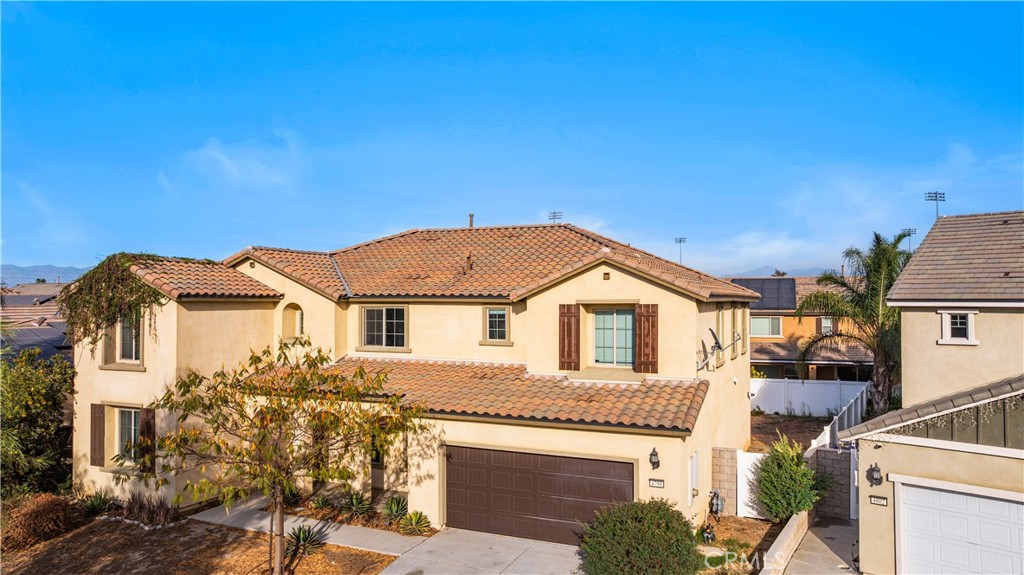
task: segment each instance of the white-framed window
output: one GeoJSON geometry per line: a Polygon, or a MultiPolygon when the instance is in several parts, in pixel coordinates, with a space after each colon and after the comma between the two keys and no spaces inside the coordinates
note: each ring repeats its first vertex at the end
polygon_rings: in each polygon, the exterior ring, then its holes
{"type": "Polygon", "coordinates": [[[821,327],[820,332],[821,335],[831,335],[834,331],[834,327],[833,318],[829,317],[820,317],[820,323],[821,327]]]}
{"type": "Polygon", "coordinates": [[[140,339],[141,323],[140,315],[126,314],[120,320],[117,331],[117,357],[118,361],[131,362],[141,362],[141,343],[140,339]]]}
{"type": "Polygon", "coordinates": [[[407,309],[404,305],[395,307],[371,307],[363,308],[363,345],[367,347],[407,348],[407,328],[406,313],[407,309]]]}
{"type": "Polygon", "coordinates": [[[939,310],[941,321],[941,335],[937,343],[941,345],[979,345],[975,332],[975,317],[979,311],[975,310],[939,310]]]}
{"type": "Polygon", "coordinates": [[[135,461],[135,451],[134,446],[139,442],[140,432],[141,409],[120,408],[117,410],[118,416],[118,453],[128,461],[135,461]]]}
{"type": "Polygon", "coordinates": [[[752,337],[782,337],[781,322],[781,317],[775,316],[755,316],[750,318],[750,332],[752,337]]]}
{"type": "Polygon", "coordinates": [[[509,341],[508,306],[501,306],[499,307],[489,307],[485,308],[485,341],[490,342],[505,342],[509,341]]]}
{"type": "Polygon", "coordinates": [[[595,343],[594,352],[594,362],[599,365],[632,366],[634,362],[634,345],[635,313],[633,309],[594,310],[595,343]]]}
{"type": "Polygon", "coordinates": [[[691,507],[699,493],[698,489],[699,481],[699,452],[695,452],[689,457],[689,481],[690,489],[688,495],[688,503],[691,507]]]}

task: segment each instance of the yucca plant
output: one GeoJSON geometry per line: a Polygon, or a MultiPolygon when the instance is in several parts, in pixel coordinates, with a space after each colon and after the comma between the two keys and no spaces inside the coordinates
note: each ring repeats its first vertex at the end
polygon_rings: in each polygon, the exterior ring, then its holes
{"type": "Polygon", "coordinates": [[[325,543],[323,535],[315,530],[310,525],[303,525],[298,527],[293,528],[287,537],[285,555],[292,558],[299,557],[306,557],[314,554],[322,548],[325,543]]]}
{"type": "Polygon", "coordinates": [[[399,522],[399,531],[407,535],[423,535],[430,531],[431,527],[430,521],[426,515],[419,511],[412,511],[405,515],[399,522]]]}
{"type": "Polygon", "coordinates": [[[408,514],[408,500],[404,497],[396,496],[388,499],[383,510],[384,517],[389,524],[394,524],[398,522],[408,514]]]}
{"type": "Polygon", "coordinates": [[[365,516],[370,514],[373,510],[371,502],[360,492],[352,492],[346,499],[344,505],[344,509],[354,516],[365,516]]]}
{"type": "Polygon", "coordinates": [[[115,505],[114,499],[105,492],[97,492],[82,501],[82,508],[85,514],[90,517],[94,517],[111,510],[115,505]]]}

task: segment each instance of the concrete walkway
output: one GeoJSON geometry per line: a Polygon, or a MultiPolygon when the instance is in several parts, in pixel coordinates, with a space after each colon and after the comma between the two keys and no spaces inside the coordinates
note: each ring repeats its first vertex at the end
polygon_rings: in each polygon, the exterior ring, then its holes
{"type": "MultiPolygon", "coordinates": [[[[289,515],[285,515],[284,525],[286,535],[295,527],[309,525],[322,534],[326,543],[396,556],[408,552],[428,538],[407,536],[388,531],[341,524],[289,515]]],[[[253,498],[232,507],[229,512],[222,505],[191,516],[190,518],[205,522],[265,533],[269,532],[271,513],[262,510],[269,504],[267,498],[262,496],[253,498]]]]}
{"type": "Polygon", "coordinates": [[[817,517],[800,544],[785,570],[785,575],[847,575],[858,572],[853,567],[852,556],[860,551],[852,546],[858,539],[858,522],[830,517],[817,517]]]}
{"type": "Polygon", "coordinates": [[[527,575],[567,575],[575,572],[579,565],[576,546],[551,543],[451,528],[446,528],[404,554],[382,571],[380,575],[481,575],[486,574],[527,575]]]}

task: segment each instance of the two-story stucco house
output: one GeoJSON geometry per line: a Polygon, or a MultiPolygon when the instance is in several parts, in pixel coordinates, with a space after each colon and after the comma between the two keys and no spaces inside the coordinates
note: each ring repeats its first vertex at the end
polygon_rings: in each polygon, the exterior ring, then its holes
{"type": "Polygon", "coordinates": [[[840,440],[859,443],[859,517],[861,569],[865,573],[1024,573],[1024,315],[1024,211],[944,217],[936,222],[888,295],[888,304],[901,308],[903,408],[839,433],[840,440]]]}
{"type": "Polygon", "coordinates": [[[113,327],[94,352],[79,343],[79,390],[75,436],[75,473],[87,489],[112,488],[110,458],[125,441],[175,424],[169,414],[152,413],[142,408],[189,367],[207,371],[236,364],[254,350],[301,334],[331,353],[341,371],[389,369],[387,389],[426,406],[429,435],[438,439],[431,449],[400,448],[369,464],[363,487],[407,492],[410,508],[425,511],[435,524],[562,542],[574,542],[579,523],[610,502],[663,497],[700,522],[706,515],[710,492],[712,447],[745,448],[750,433],[748,310],[757,293],[568,224],[413,230],[330,253],[250,247],[219,263],[167,259],[137,264],[136,274],[171,299],[149,318],[113,327]],[[712,329],[726,349],[713,349],[712,329]]]}

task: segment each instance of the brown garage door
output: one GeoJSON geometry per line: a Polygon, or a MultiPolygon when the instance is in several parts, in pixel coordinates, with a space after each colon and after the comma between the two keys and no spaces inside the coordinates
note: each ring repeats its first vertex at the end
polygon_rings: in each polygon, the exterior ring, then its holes
{"type": "Polygon", "coordinates": [[[625,463],[461,447],[447,446],[447,524],[452,527],[578,545],[581,524],[591,520],[596,510],[610,503],[633,500],[633,464],[625,463]]]}

